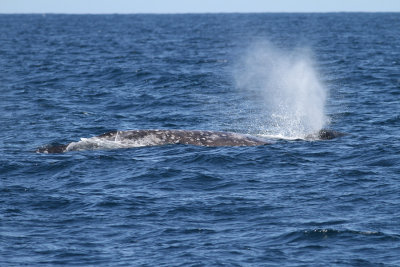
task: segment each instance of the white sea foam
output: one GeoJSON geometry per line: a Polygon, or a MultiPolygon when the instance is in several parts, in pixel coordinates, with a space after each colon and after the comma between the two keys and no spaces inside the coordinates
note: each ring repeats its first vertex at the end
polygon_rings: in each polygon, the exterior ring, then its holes
{"type": "Polygon", "coordinates": [[[135,140],[122,138],[117,135],[114,140],[110,139],[94,137],[90,138],[81,138],[81,140],[77,142],[71,142],[67,147],[65,151],[77,151],[86,150],[111,149],[128,148],[149,146],[156,145],[161,141],[157,136],[152,135],[148,135],[142,138],[135,140]]]}
{"type": "Polygon", "coordinates": [[[241,90],[254,97],[254,106],[246,108],[254,112],[246,114],[249,122],[247,126],[251,128],[249,132],[290,139],[303,138],[322,129],[327,122],[324,110],[327,93],[326,89],[319,79],[310,51],[304,48],[291,51],[280,50],[267,42],[260,42],[250,46],[235,69],[234,74],[237,87],[241,90]]]}

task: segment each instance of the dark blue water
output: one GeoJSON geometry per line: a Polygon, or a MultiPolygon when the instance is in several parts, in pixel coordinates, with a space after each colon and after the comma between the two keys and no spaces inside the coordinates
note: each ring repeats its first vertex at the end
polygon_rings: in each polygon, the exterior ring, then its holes
{"type": "MultiPolygon", "coordinates": [[[[400,13],[363,14],[334,14],[127,15],[0,15],[0,266],[36,265],[179,266],[311,266],[315,265],[400,266],[400,13]],[[271,79],[285,85],[285,99],[296,96],[297,84],[302,84],[307,97],[294,102],[315,106],[314,94],[322,92],[326,94],[323,110],[317,109],[314,114],[326,115],[325,127],[350,134],[330,141],[310,141],[279,139],[269,146],[249,147],[222,147],[216,148],[179,145],[71,152],[62,154],[41,154],[33,152],[39,147],[53,143],[67,143],[113,130],[142,129],[201,129],[261,134],[280,123],[265,103],[273,103],[271,79]],[[265,69],[262,60],[272,53],[276,62],[307,63],[298,71],[275,68],[270,61],[265,69]],[[318,82],[304,83],[301,77],[318,77],[318,82]],[[241,72],[252,78],[242,83],[241,72]],[[252,77],[254,63],[259,73],[252,77]]],[[[309,119],[300,112],[299,117],[309,119]]]]}

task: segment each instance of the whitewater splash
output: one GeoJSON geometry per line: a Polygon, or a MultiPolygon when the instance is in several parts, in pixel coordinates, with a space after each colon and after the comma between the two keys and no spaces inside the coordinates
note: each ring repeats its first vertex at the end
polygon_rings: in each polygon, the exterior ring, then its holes
{"type": "Polygon", "coordinates": [[[303,138],[308,135],[315,133],[326,126],[328,120],[324,111],[327,95],[327,91],[319,79],[310,51],[306,49],[296,49],[292,51],[281,50],[266,42],[262,42],[250,46],[235,68],[234,75],[237,88],[253,96],[252,107],[246,107],[254,112],[247,113],[249,131],[266,136],[291,139],[303,138]]]}
{"type": "Polygon", "coordinates": [[[127,148],[138,147],[152,146],[157,145],[157,141],[154,136],[150,136],[137,140],[133,140],[119,139],[111,140],[103,138],[97,137],[85,138],[81,138],[81,140],[76,142],[72,142],[66,146],[64,152],[74,151],[91,150],[102,150],[127,148]]]}

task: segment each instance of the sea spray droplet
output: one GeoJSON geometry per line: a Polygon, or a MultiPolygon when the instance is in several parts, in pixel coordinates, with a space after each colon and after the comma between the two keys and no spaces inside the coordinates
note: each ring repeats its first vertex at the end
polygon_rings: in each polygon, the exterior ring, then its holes
{"type": "Polygon", "coordinates": [[[234,74],[237,88],[249,95],[258,98],[246,109],[258,111],[246,114],[250,123],[247,127],[249,132],[277,135],[290,138],[302,137],[316,132],[324,127],[327,121],[324,110],[327,93],[326,89],[318,78],[318,74],[314,66],[310,51],[306,49],[296,49],[292,51],[286,51],[278,49],[267,42],[261,42],[250,46],[235,69],[234,74]]]}

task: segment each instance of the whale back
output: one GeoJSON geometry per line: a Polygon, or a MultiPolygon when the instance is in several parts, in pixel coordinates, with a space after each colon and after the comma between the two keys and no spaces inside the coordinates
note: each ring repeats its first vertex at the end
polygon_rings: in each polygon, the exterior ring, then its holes
{"type": "MultiPolygon", "coordinates": [[[[61,153],[69,151],[104,149],[129,148],[133,147],[154,146],[173,144],[191,145],[212,147],[231,146],[257,146],[271,144],[268,140],[250,135],[230,132],[212,131],[188,130],[130,130],[126,131],[113,131],[89,138],[81,138],[79,142],[74,142],[64,145],[56,145],[39,148],[35,152],[44,153],[61,153]]],[[[328,140],[345,135],[340,132],[324,129],[315,134],[307,136],[305,140],[328,140]]]]}
{"type": "Polygon", "coordinates": [[[89,138],[81,138],[81,141],[76,142],[72,142],[66,145],[58,145],[39,148],[36,152],[43,153],[61,153],[69,151],[105,149],[139,147],[148,146],[155,146],[173,144],[191,145],[212,147],[229,146],[254,146],[265,145],[269,143],[264,139],[255,137],[250,135],[228,132],[189,130],[130,130],[126,131],[113,131],[89,138]]]}
{"type": "Polygon", "coordinates": [[[183,144],[187,145],[210,146],[216,147],[219,146],[252,146],[263,145],[267,143],[266,140],[249,135],[227,132],[210,131],[190,130],[131,130],[127,131],[116,131],[103,134],[96,137],[97,138],[113,141],[134,141],[146,143],[150,145],[183,144]]]}
{"type": "Polygon", "coordinates": [[[68,145],[50,145],[52,146],[47,146],[38,148],[36,151],[36,152],[41,153],[48,153],[52,154],[53,153],[61,153],[65,152],[66,149],[68,145]]]}

